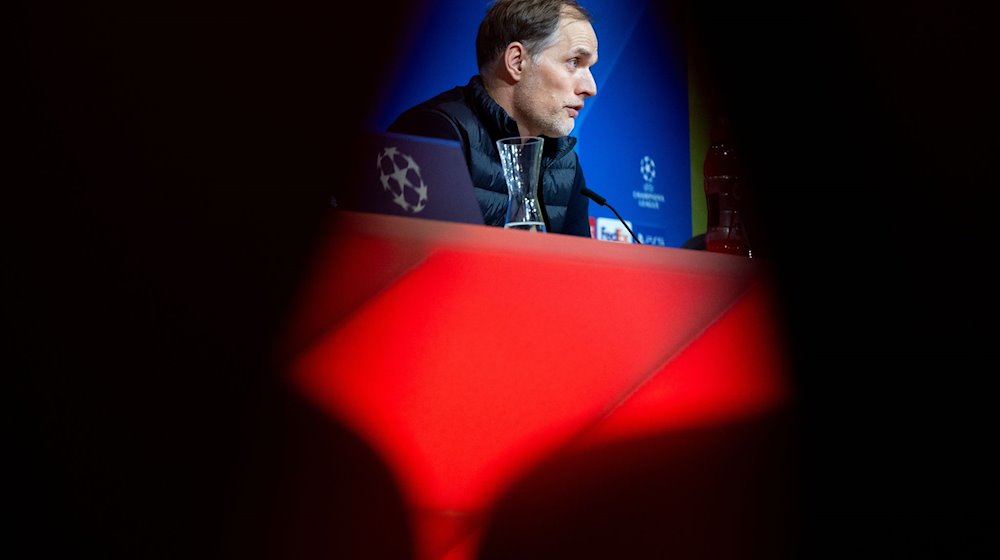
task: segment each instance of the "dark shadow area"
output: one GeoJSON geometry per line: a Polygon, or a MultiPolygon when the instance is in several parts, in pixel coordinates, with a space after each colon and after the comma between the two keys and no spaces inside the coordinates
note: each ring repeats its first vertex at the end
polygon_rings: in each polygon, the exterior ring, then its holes
{"type": "Polygon", "coordinates": [[[920,2],[809,4],[786,2],[689,2],[704,54],[745,155],[755,207],[755,246],[773,267],[781,312],[786,322],[800,413],[798,422],[806,485],[801,514],[811,553],[821,555],[832,547],[856,543],[889,553],[964,553],[986,542],[981,521],[953,518],[949,512],[971,511],[986,480],[982,440],[986,422],[982,371],[974,364],[991,362],[989,329],[982,328],[995,313],[993,275],[984,272],[993,247],[993,205],[985,202],[993,188],[996,146],[995,83],[988,75],[995,49],[980,5],[969,2],[948,3],[920,2]]]}
{"type": "Polygon", "coordinates": [[[332,558],[393,560],[413,557],[409,512],[392,474],[365,442],[287,388],[273,387],[269,394],[282,397],[262,399],[260,404],[271,408],[257,411],[258,426],[248,431],[237,480],[233,484],[222,557],[273,559],[294,558],[323,560],[332,558]]]}
{"type": "Polygon", "coordinates": [[[484,539],[482,559],[713,558],[800,558],[797,525],[798,475],[789,414],[776,414],[738,423],[682,431],[616,443],[582,453],[560,455],[535,469],[503,497],[484,539]]]}
{"type": "Polygon", "coordinates": [[[335,425],[313,416],[287,395],[271,354],[299,288],[340,168],[350,157],[340,149],[361,122],[407,11],[374,4],[354,6],[347,14],[334,5],[296,2],[106,2],[66,8],[39,2],[18,3],[13,24],[14,145],[5,201],[5,367],[14,404],[8,507],[14,518],[8,547],[37,557],[176,558],[264,557],[405,558],[410,542],[391,479],[370,453],[335,425]]]}

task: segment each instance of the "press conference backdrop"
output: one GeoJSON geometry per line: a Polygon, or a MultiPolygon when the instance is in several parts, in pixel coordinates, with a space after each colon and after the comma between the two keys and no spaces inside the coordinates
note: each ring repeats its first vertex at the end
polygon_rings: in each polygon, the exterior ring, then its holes
{"type": "MultiPolygon", "coordinates": [[[[578,138],[577,150],[590,188],[600,194],[627,220],[643,244],[678,247],[692,236],[692,194],[700,191],[692,184],[692,162],[700,159],[697,154],[692,159],[689,125],[688,81],[683,26],[679,16],[669,10],[664,11],[648,0],[590,0],[582,3],[591,12],[599,43],[599,62],[592,68],[599,94],[587,100],[572,134],[578,138]]],[[[381,96],[371,117],[371,125],[383,131],[401,111],[444,90],[467,82],[468,78],[477,72],[474,43],[478,25],[488,5],[488,0],[423,0],[415,9],[408,36],[401,40],[394,66],[386,74],[381,96]]],[[[592,228],[597,239],[628,241],[630,237],[610,208],[591,203],[592,228]]],[[[695,200],[695,210],[704,203],[695,200]]]]}

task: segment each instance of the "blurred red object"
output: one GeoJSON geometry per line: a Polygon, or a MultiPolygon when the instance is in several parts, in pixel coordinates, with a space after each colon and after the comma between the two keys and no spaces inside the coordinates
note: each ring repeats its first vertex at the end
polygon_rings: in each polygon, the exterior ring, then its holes
{"type": "Polygon", "coordinates": [[[418,560],[474,558],[492,507],[504,492],[539,464],[558,455],[648,435],[739,420],[781,408],[790,398],[779,325],[771,305],[766,270],[758,260],[655,246],[596,243],[590,239],[385,216],[337,212],[320,248],[281,349],[288,373],[306,397],[368,442],[396,475],[412,513],[418,560]]]}

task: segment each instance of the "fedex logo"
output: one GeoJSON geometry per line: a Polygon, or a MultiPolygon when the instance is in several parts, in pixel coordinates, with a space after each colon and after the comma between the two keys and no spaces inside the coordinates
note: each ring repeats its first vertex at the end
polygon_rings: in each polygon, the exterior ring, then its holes
{"type": "MultiPolygon", "coordinates": [[[[632,238],[628,231],[622,223],[616,219],[597,217],[594,229],[594,238],[600,240],[629,243],[633,243],[632,238]]],[[[632,224],[626,220],[626,222],[631,229],[632,224]]]]}

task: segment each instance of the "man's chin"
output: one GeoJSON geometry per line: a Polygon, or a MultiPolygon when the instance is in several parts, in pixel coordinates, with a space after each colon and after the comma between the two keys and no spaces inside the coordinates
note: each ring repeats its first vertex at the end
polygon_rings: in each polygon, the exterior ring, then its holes
{"type": "Polygon", "coordinates": [[[575,120],[570,118],[565,120],[556,120],[550,121],[550,127],[545,129],[537,135],[553,138],[557,138],[567,136],[572,132],[575,127],[575,120]]]}
{"type": "Polygon", "coordinates": [[[558,134],[554,137],[559,137],[568,136],[572,132],[575,127],[575,123],[572,119],[568,122],[559,127],[558,134]]]}

